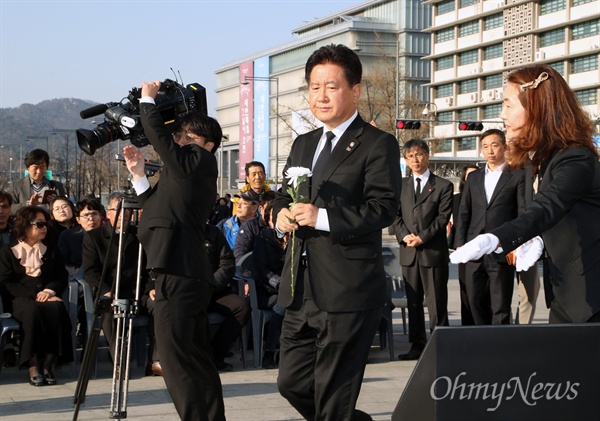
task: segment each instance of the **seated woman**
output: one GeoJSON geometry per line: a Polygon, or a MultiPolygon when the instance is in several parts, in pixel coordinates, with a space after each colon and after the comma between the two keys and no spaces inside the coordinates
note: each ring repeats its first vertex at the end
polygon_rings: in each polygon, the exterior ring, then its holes
{"type": "Polygon", "coordinates": [[[45,241],[47,245],[50,241],[53,245],[57,243],[61,232],[79,225],[76,219],[76,213],[74,205],[66,196],[55,196],[50,203],[50,220],[48,226],[48,232],[45,241]]]}
{"type": "Polygon", "coordinates": [[[282,324],[285,313],[285,309],[277,305],[277,301],[280,278],[283,269],[285,256],[286,237],[279,239],[276,234],[271,221],[272,201],[266,205],[263,217],[267,225],[262,227],[255,240],[253,252],[253,267],[252,274],[256,284],[258,307],[262,310],[270,309],[274,312],[266,327],[265,336],[265,350],[262,360],[262,368],[276,368],[275,353],[281,333],[282,324]]]}
{"type": "Polygon", "coordinates": [[[14,222],[13,233],[18,243],[12,246],[6,245],[0,251],[0,285],[4,297],[9,298],[13,315],[21,324],[20,366],[27,366],[29,370],[30,385],[38,386],[56,384],[56,379],[52,371],[52,366],[55,361],[59,364],[73,362],[71,334],[71,325],[66,308],[60,297],[67,286],[67,273],[59,250],[54,246],[43,242],[47,234],[48,215],[43,209],[33,206],[25,206],[18,210],[14,222]]]}

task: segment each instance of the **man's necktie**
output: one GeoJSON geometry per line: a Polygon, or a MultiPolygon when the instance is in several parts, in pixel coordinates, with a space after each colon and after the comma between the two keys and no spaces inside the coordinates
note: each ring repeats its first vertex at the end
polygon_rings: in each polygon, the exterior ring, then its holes
{"type": "Polygon", "coordinates": [[[417,176],[416,181],[417,185],[416,183],[415,196],[415,201],[416,201],[420,194],[421,190],[421,178],[418,178],[417,176]]]}
{"type": "Polygon", "coordinates": [[[327,160],[331,154],[332,144],[332,139],[335,138],[335,134],[329,130],[326,134],[326,142],[323,149],[319,155],[315,164],[312,171],[313,175],[312,174],[313,180],[321,180],[321,174],[327,160]]]}

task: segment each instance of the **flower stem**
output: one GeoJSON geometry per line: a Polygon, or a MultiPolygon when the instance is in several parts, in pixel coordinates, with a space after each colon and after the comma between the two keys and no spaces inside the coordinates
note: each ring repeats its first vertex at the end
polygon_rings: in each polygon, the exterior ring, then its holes
{"type": "Polygon", "coordinates": [[[294,296],[295,289],[294,276],[295,272],[294,271],[294,264],[295,258],[294,260],[294,255],[295,247],[294,249],[295,241],[295,231],[297,230],[293,230],[292,233],[292,243],[291,270],[291,294],[293,298],[294,296]]]}

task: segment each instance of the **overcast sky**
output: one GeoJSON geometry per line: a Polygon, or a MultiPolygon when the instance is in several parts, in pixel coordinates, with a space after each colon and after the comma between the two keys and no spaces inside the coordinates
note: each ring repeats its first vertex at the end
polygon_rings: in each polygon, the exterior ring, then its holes
{"type": "Polygon", "coordinates": [[[361,4],[365,1],[322,0],[180,1],[102,1],[84,0],[58,1],[0,0],[0,108],[16,107],[24,103],[36,104],[44,100],[58,98],[76,98],[98,102],[117,102],[127,95],[130,89],[144,81],[175,77],[169,68],[180,72],[185,84],[196,82],[208,88],[209,114],[214,114],[216,81],[215,70],[225,64],[293,40],[292,30],[310,21],[361,4]]]}

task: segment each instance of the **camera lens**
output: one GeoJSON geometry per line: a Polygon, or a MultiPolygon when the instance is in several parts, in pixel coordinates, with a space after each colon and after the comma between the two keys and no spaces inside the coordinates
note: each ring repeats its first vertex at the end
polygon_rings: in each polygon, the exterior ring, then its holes
{"type": "Polygon", "coordinates": [[[107,123],[103,123],[95,128],[94,130],[78,129],[76,132],[78,144],[81,150],[90,156],[94,154],[96,150],[117,139],[122,133],[118,126],[107,123]]]}

